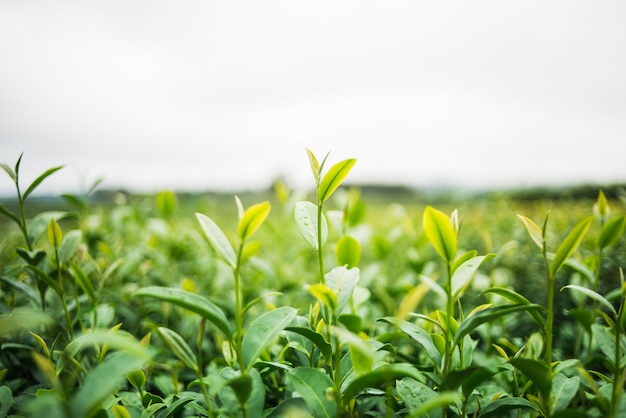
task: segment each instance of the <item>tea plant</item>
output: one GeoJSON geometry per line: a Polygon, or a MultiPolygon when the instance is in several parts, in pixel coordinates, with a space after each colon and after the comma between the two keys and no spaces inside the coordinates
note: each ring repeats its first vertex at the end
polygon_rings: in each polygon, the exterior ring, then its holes
{"type": "Polygon", "coordinates": [[[238,196],[232,211],[221,197],[200,197],[191,208],[170,191],[146,197],[118,194],[106,208],[90,204],[87,194],[64,197],[77,212],[61,211],[41,212],[28,219],[28,204],[35,188],[61,167],[46,170],[22,192],[20,181],[21,155],[14,167],[1,165],[16,189],[15,205],[0,206],[0,211],[14,227],[4,229],[0,251],[0,416],[101,417],[163,417],[186,416],[229,417],[422,417],[616,417],[626,414],[626,337],[625,288],[622,270],[625,216],[612,214],[608,198],[601,190],[595,200],[554,206],[540,228],[532,219],[544,214],[547,204],[479,201],[459,208],[393,204],[367,205],[358,190],[341,188],[357,160],[347,159],[332,164],[305,150],[315,184],[311,201],[277,183],[275,199],[260,199],[246,208],[238,196]]]}

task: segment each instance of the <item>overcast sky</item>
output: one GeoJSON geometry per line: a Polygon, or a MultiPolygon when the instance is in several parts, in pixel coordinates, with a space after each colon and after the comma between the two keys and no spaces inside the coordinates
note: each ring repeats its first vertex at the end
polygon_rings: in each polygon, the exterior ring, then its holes
{"type": "MultiPolygon", "coordinates": [[[[330,163],[354,156],[358,161],[349,177],[352,182],[471,187],[527,187],[537,185],[625,182],[626,174],[626,1],[340,1],[38,1],[0,0],[0,161],[13,165],[21,151],[24,185],[50,166],[67,164],[44,184],[42,192],[74,191],[98,177],[104,177],[103,187],[124,187],[147,191],[169,188],[196,190],[265,187],[279,175],[296,188],[312,184],[305,147],[309,147],[321,158],[330,150],[330,163]]],[[[11,193],[9,178],[0,172],[0,194],[11,193]]]]}

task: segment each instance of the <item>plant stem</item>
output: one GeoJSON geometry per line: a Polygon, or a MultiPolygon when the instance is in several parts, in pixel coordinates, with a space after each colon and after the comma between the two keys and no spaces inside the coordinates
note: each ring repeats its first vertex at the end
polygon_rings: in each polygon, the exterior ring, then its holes
{"type": "Polygon", "coordinates": [[[322,206],[322,202],[318,202],[317,223],[317,230],[318,252],[318,259],[320,278],[320,283],[325,285],[326,283],[324,267],[324,263],[322,249],[323,242],[322,241],[322,221],[323,215],[322,206]]]}
{"type": "Polygon", "coordinates": [[[202,352],[203,340],[204,332],[206,324],[206,319],[202,318],[199,326],[197,340],[198,353],[197,358],[197,373],[202,393],[205,401],[207,405],[207,411],[209,417],[213,415],[210,397],[204,379],[203,373],[202,352]]]}
{"type": "Polygon", "coordinates": [[[447,296],[446,307],[446,320],[444,336],[445,348],[444,361],[444,365],[442,373],[442,379],[446,376],[450,370],[453,351],[451,336],[451,323],[454,313],[454,302],[452,298],[452,283],[451,264],[449,261],[446,266],[447,275],[446,292],[447,296]]]}
{"type": "Polygon", "coordinates": [[[235,350],[241,373],[244,373],[245,367],[244,361],[242,357],[241,347],[243,328],[242,305],[242,298],[240,286],[240,270],[241,260],[244,244],[242,239],[237,256],[237,260],[234,272],[235,309],[236,333],[234,344],[235,346],[235,350]]]}

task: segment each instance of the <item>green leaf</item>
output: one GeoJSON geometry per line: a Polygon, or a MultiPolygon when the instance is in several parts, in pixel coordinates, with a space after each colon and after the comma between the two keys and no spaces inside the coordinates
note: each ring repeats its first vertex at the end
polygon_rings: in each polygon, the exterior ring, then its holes
{"type": "Polygon", "coordinates": [[[165,327],[158,327],[157,330],[171,351],[190,369],[197,372],[198,370],[197,358],[185,340],[177,332],[165,327]]]}
{"type": "Polygon", "coordinates": [[[415,342],[424,349],[426,353],[437,367],[439,367],[441,363],[441,355],[428,332],[414,324],[406,321],[398,321],[398,319],[391,317],[380,318],[379,320],[393,325],[397,327],[407,335],[415,342]]]}
{"type": "Polygon", "coordinates": [[[565,289],[571,289],[575,291],[579,292],[592,299],[598,302],[607,308],[611,312],[615,315],[617,315],[616,311],[612,304],[605,298],[601,295],[594,291],[585,287],[580,286],[576,285],[566,285],[561,288],[561,292],[565,289]]]}
{"type": "Polygon", "coordinates": [[[44,282],[48,286],[52,288],[59,296],[63,296],[63,290],[58,281],[54,279],[47,273],[41,269],[36,266],[32,265],[27,265],[24,267],[35,273],[36,277],[44,282]]]}
{"type": "Polygon", "coordinates": [[[13,398],[11,389],[7,386],[0,386],[0,417],[6,417],[9,410],[13,402],[13,398]]]}
{"type": "Polygon", "coordinates": [[[356,267],[359,263],[361,255],[361,247],[359,241],[353,237],[348,235],[344,235],[337,241],[335,253],[337,264],[341,266],[344,265],[350,268],[356,267]]]}
{"type": "Polygon", "coordinates": [[[94,289],[91,282],[87,276],[79,265],[75,263],[71,263],[71,269],[75,282],[78,284],[89,299],[91,303],[95,305],[97,302],[97,297],[94,289]]]}
{"type": "Polygon", "coordinates": [[[625,222],[625,216],[618,216],[611,219],[605,223],[601,230],[600,234],[598,238],[598,245],[600,249],[607,247],[615,243],[621,236],[624,230],[625,222]]]}
{"type": "MultiPolygon", "coordinates": [[[[140,358],[144,361],[149,361],[152,357],[152,352],[139,341],[129,334],[121,331],[99,330],[93,330],[74,339],[65,347],[64,351],[65,355],[72,357],[76,357],[79,352],[84,349],[96,346],[107,346],[108,348],[122,351],[134,357],[140,358]]],[[[138,366],[126,372],[124,375],[131,371],[140,367],[138,366]]]]}
{"type": "Polygon", "coordinates": [[[70,215],[66,212],[57,211],[41,212],[33,218],[30,225],[28,233],[30,241],[33,243],[38,240],[41,236],[47,229],[51,219],[58,221],[70,215]]]}
{"type": "Polygon", "coordinates": [[[81,243],[82,238],[82,234],[80,230],[72,230],[64,236],[59,247],[58,251],[59,261],[61,265],[65,264],[75,254],[79,247],[81,243]]]}
{"type": "Polygon", "coordinates": [[[305,401],[309,409],[316,418],[331,418],[336,416],[336,396],[332,393],[333,389],[333,384],[330,378],[322,369],[303,367],[298,367],[288,371],[287,376],[292,387],[305,401]]]}
{"type": "Polygon", "coordinates": [[[541,229],[535,222],[528,218],[517,213],[517,216],[522,222],[532,240],[540,247],[538,248],[543,248],[543,234],[541,229]]]}
{"type": "Polygon", "coordinates": [[[608,216],[610,212],[608,202],[604,193],[604,192],[600,189],[596,203],[594,205],[594,212],[598,219],[601,221],[605,220],[608,216]]]}
{"type": "Polygon", "coordinates": [[[267,418],[314,418],[314,417],[309,410],[305,401],[305,400],[300,397],[290,398],[283,401],[275,408],[267,418]]]}
{"type": "Polygon", "coordinates": [[[142,355],[138,357],[127,352],[123,352],[111,356],[106,359],[94,369],[87,374],[82,385],[76,394],[72,396],[71,405],[72,416],[89,418],[93,416],[108,397],[121,387],[127,373],[142,367],[146,360],[142,355]]]}
{"type": "Polygon", "coordinates": [[[346,344],[348,345],[353,368],[356,376],[361,376],[371,371],[374,363],[374,355],[371,345],[365,340],[353,333],[345,329],[333,326],[332,331],[338,337],[341,344],[346,344]]]}
{"type": "Polygon", "coordinates": [[[324,337],[319,333],[309,328],[305,327],[286,327],[285,330],[301,335],[309,340],[318,348],[325,359],[330,360],[332,355],[332,347],[330,343],[326,341],[324,337]]]}
{"type": "Polygon", "coordinates": [[[167,218],[172,216],[177,206],[177,200],[175,192],[165,190],[157,193],[155,197],[156,203],[156,207],[161,217],[167,218]]]}
{"type": "Polygon", "coordinates": [[[126,377],[130,384],[135,388],[139,390],[143,389],[145,387],[147,380],[145,373],[142,369],[137,369],[127,373],[126,377]]]}
{"type": "Polygon", "coordinates": [[[50,325],[55,323],[52,317],[41,311],[24,308],[17,308],[6,314],[0,315],[0,337],[5,336],[15,331],[30,330],[38,328],[45,325],[50,325]]]}
{"type": "Polygon", "coordinates": [[[309,291],[316,299],[327,307],[333,312],[336,312],[338,304],[337,297],[336,293],[326,285],[321,283],[318,283],[308,286],[309,291]]]}
{"type": "Polygon", "coordinates": [[[395,363],[381,366],[372,370],[368,373],[357,377],[347,383],[346,387],[342,389],[342,399],[346,402],[354,398],[360,392],[368,388],[374,388],[383,385],[390,385],[394,383],[396,379],[400,379],[404,377],[409,377],[422,382],[424,378],[421,373],[410,364],[402,363],[395,363]]]}
{"type": "MultiPolygon", "coordinates": [[[[425,384],[417,380],[410,378],[402,378],[396,382],[396,390],[405,407],[409,413],[420,410],[426,402],[436,398],[439,395],[435,391],[425,384]]],[[[431,418],[441,418],[442,414],[441,408],[429,411],[422,411],[422,417],[431,418]]]]}
{"type": "Polygon", "coordinates": [[[460,387],[462,387],[462,392],[465,398],[468,398],[474,390],[477,387],[487,379],[498,373],[498,370],[480,366],[472,366],[461,370],[451,370],[442,382],[440,388],[441,391],[455,391],[460,387]]]}
{"type": "Polygon", "coordinates": [[[479,417],[498,417],[509,416],[504,412],[517,409],[531,409],[539,413],[539,409],[531,402],[524,398],[512,397],[503,397],[505,398],[500,398],[490,403],[483,408],[479,417]]]}
{"type": "Polygon", "coordinates": [[[49,176],[64,167],[62,166],[56,166],[58,167],[54,167],[47,170],[33,181],[26,191],[23,196],[23,200],[25,200],[41,183],[44,180],[49,176]]]}
{"type": "Polygon", "coordinates": [[[133,294],[133,297],[149,297],[174,304],[198,314],[214,324],[228,338],[232,338],[232,331],[231,326],[226,316],[222,310],[206,298],[202,296],[180,289],[156,286],[143,287],[133,294]]]}
{"type": "Polygon", "coordinates": [[[532,381],[539,392],[544,401],[550,396],[552,383],[552,377],[550,369],[545,363],[538,360],[526,358],[514,358],[509,361],[515,368],[519,370],[532,381]]]}
{"type": "Polygon", "coordinates": [[[551,394],[553,413],[564,410],[566,408],[577,393],[580,385],[580,379],[576,376],[574,376],[569,378],[562,373],[558,373],[553,377],[551,394]]]}
{"type": "Polygon", "coordinates": [[[334,291],[337,296],[337,306],[335,312],[337,316],[343,312],[353,294],[354,290],[360,279],[360,270],[357,268],[347,268],[343,266],[334,268],[325,275],[327,286],[334,291]]]}
{"type": "Polygon", "coordinates": [[[451,263],[455,258],[457,250],[457,235],[448,216],[429,205],[425,210],[423,216],[423,228],[426,236],[439,254],[446,262],[451,263]]]}
{"type": "Polygon", "coordinates": [[[0,163],[0,167],[8,174],[10,178],[14,181],[16,180],[16,174],[12,168],[5,163],[0,163]]]}
{"type": "Polygon", "coordinates": [[[319,251],[320,247],[323,246],[327,238],[328,232],[328,227],[326,217],[322,214],[321,219],[322,223],[321,228],[321,243],[318,243],[318,207],[312,203],[307,201],[298,201],[295,206],[295,219],[299,231],[307,243],[313,247],[314,249],[319,251]]]}
{"type": "Polygon", "coordinates": [[[461,322],[454,338],[453,345],[457,345],[466,335],[473,331],[479,326],[485,323],[489,322],[506,315],[516,312],[524,311],[528,312],[542,310],[546,309],[542,306],[537,304],[518,304],[514,305],[508,305],[489,308],[481,310],[471,315],[461,322]]]}
{"type": "Polygon", "coordinates": [[[40,306],[40,299],[36,292],[29,286],[23,282],[13,278],[4,276],[0,276],[0,281],[20,291],[30,299],[38,306],[40,306]]]}
{"type": "MultiPolygon", "coordinates": [[[[511,289],[498,287],[493,287],[484,291],[483,293],[493,293],[503,297],[516,304],[530,304],[529,300],[520,294],[511,289]]],[[[545,327],[545,322],[544,318],[540,315],[538,311],[533,310],[528,312],[542,329],[545,327]]]]}
{"type": "Polygon", "coordinates": [[[244,213],[238,224],[238,235],[242,241],[244,240],[254,233],[265,220],[270,212],[271,208],[269,201],[266,201],[250,206],[244,213]]]}
{"type": "Polygon", "coordinates": [[[53,217],[49,222],[47,232],[48,230],[48,240],[51,245],[56,248],[60,245],[63,235],[62,231],[59,225],[53,217]]]}
{"type": "Polygon", "coordinates": [[[228,381],[228,386],[230,386],[238,400],[241,405],[245,404],[249,398],[252,392],[253,382],[252,378],[250,374],[244,374],[236,377],[228,381]]]}
{"type": "Polygon", "coordinates": [[[346,159],[332,166],[321,180],[318,191],[318,202],[325,202],[340,185],[356,162],[356,159],[346,159]]]}
{"type": "Polygon", "coordinates": [[[205,235],[215,250],[233,269],[236,268],[237,258],[232,246],[223,232],[215,222],[205,215],[199,213],[195,213],[197,218],[205,235]]]}
{"type": "Polygon", "coordinates": [[[242,343],[242,355],[244,363],[247,369],[251,367],[261,354],[274,340],[277,336],[295,317],[297,313],[296,309],[286,306],[275,309],[264,314],[253,321],[243,338],[242,343]]]}
{"type": "Polygon", "coordinates": [[[452,276],[452,295],[455,300],[461,292],[472,279],[482,264],[489,259],[495,257],[495,254],[491,254],[484,256],[477,256],[466,261],[455,270],[452,276]]]}
{"type": "Polygon", "coordinates": [[[310,149],[306,148],[306,150],[309,160],[311,171],[313,175],[316,185],[317,186],[319,186],[319,183],[321,175],[320,170],[321,170],[320,165],[316,157],[312,151],[310,149]]]}
{"type": "Polygon", "coordinates": [[[0,213],[1,213],[7,216],[15,222],[16,224],[21,226],[21,219],[15,214],[7,208],[4,205],[0,204],[0,213]]]}
{"type": "Polygon", "coordinates": [[[422,417],[426,414],[429,414],[435,411],[439,411],[443,408],[448,406],[453,403],[460,402],[460,394],[453,392],[439,392],[435,397],[431,398],[424,402],[422,406],[416,410],[412,411],[409,417],[414,418],[422,417]]]}
{"type": "Polygon", "coordinates": [[[549,271],[552,277],[557,272],[576,249],[582,241],[593,220],[593,217],[588,217],[575,226],[558,248],[552,261],[549,267],[549,271]]]}

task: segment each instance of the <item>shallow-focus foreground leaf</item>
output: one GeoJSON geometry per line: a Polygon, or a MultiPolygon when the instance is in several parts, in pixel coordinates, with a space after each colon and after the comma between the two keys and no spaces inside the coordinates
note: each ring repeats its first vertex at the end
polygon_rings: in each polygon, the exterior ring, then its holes
{"type": "Polygon", "coordinates": [[[267,217],[271,209],[270,201],[264,201],[264,202],[252,205],[245,211],[238,224],[238,235],[242,241],[244,240],[254,233],[267,217]]]}
{"type": "Polygon", "coordinates": [[[12,390],[7,386],[0,386],[0,417],[6,417],[9,409],[13,401],[12,390]]]}
{"type": "Polygon", "coordinates": [[[135,369],[141,368],[146,361],[145,356],[137,356],[127,352],[120,352],[108,357],[94,369],[89,371],[81,387],[73,397],[71,403],[72,416],[88,418],[92,416],[106,399],[120,387],[124,381],[125,375],[135,369]]]}
{"type": "Polygon", "coordinates": [[[150,286],[139,289],[132,297],[148,297],[171,303],[189,310],[198,314],[214,324],[226,337],[230,338],[232,334],[231,326],[224,312],[217,306],[206,298],[200,295],[185,291],[181,289],[156,286],[150,286]]]}
{"type": "Polygon", "coordinates": [[[205,215],[196,212],[196,216],[200,224],[203,231],[211,244],[218,254],[233,268],[235,268],[237,261],[236,255],[232,246],[223,232],[215,222],[205,215]]]}
{"type": "Polygon", "coordinates": [[[249,369],[261,354],[274,340],[277,336],[295,317],[297,313],[296,309],[287,306],[275,309],[264,314],[254,320],[245,334],[242,341],[242,355],[245,366],[249,369]]]}
{"type": "Polygon", "coordinates": [[[570,256],[577,248],[582,241],[593,220],[593,217],[588,217],[577,224],[559,246],[549,267],[550,273],[553,277],[556,273],[570,256]]]}
{"type": "Polygon", "coordinates": [[[429,205],[425,210],[423,216],[423,227],[425,235],[442,258],[449,263],[453,261],[456,255],[457,249],[457,235],[448,216],[429,205]]]}
{"type": "Polygon", "coordinates": [[[621,236],[624,230],[625,222],[626,218],[623,216],[616,216],[605,223],[601,230],[600,234],[598,238],[598,245],[601,249],[609,246],[615,243],[621,236]]]}
{"type": "Polygon", "coordinates": [[[532,240],[541,248],[543,248],[543,234],[541,228],[533,221],[531,219],[517,213],[517,216],[522,222],[532,240]]]}
{"type": "Polygon", "coordinates": [[[37,329],[42,326],[56,323],[51,316],[39,310],[33,310],[25,308],[17,308],[9,313],[0,315],[0,337],[7,335],[15,331],[30,330],[37,329]]]}
{"type": "Polygon", "coordinates": [[[338,265],[346,265],[349,269],[357,266],[360,260],[361,254],[361,247],[359,241],[353,237],[348,235],[344,235],[337,241],[335,253],[338,265]]]}
{"type": "Polygon", "coordinates": [[[325,202],[340,185],[356,162],[356,159],[346,159],[332,166],[321,180],[318,191],[318,198],[319,202],[325,202]]]}
{"type": "Polygon", "coordinates": [[[321,369],[304,367],[298,367],[289,371],[287,375],[290,383],[294,390],[303,398],[311,412],[317,418],[331,418],[336,416],[336,397],[332,392],[334,388],[329,376],[321,369]]]}
{"type": "Polygon", "coordinates": [[[307,201],[298,201],[295,206],[295,218],[298,229],[300,233],[306,241],[310,245],[316,250],[319,250],[321,246],[323,246],[327,238],[328,232],[328,226],[324,214],[321,215],[321,243],[318,243],[318,207],[312,203],[307,201]]]}

